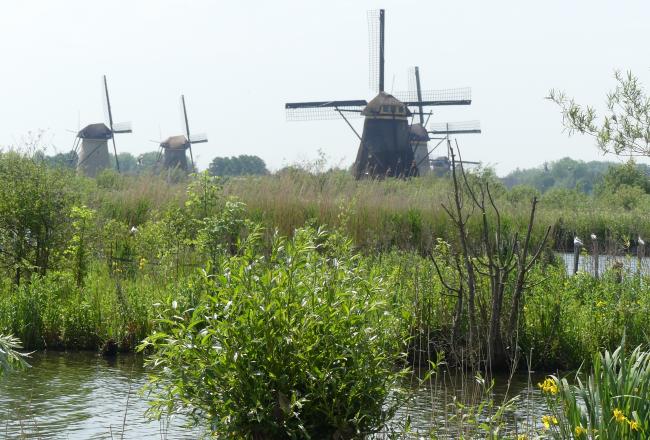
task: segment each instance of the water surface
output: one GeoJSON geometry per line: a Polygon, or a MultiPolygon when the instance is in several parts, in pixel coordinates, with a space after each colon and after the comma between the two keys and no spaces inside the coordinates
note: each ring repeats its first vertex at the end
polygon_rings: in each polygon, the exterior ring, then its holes
{"type": "MultiPolygon", "coordinates": [[[[148,420],[144,414],[147,408],[147,400],[137,392],[147,380],[141,356],[122,355],[113,360],[107,360],[92,353],[66,353],[50,352],[34,354],[30,360],[32,367],[25,371],[10,374],[0,380],[0,438],[55,439],[196,439],[202,436],[202,430],[185,428],[185,419],[175,418],[161,422],[148,420]]],[[[409,417],[414,438],[429,438],[429,432],[433,429],[439,438],[459,438],[458,423],[449,423],[450,416],[457,411],[457,403],[476,404],[485,396],[482,392],[487,386],[478,386],[475,377],[443,373],[422,385],[414,375],[407,384],[413,389],[413,397],[397,414],[394,426],[396,430],[409,417]]],[[[545,409],[544,399],[534,386],[541,377],[530,378],[526,375],[515,375],[507,388],[508,378],[504,376],[495,378],[494,397],[496,405],[501,404],[506,396],[520,395],[520,400],[506,416],[508,433],[512,433],[538,422],[545,409]]]]}

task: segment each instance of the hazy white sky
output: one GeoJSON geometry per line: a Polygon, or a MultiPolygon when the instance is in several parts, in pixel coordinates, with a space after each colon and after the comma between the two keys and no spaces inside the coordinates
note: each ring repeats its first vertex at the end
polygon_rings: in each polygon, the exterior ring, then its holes
{"type": "Polygon", "coordinates": [[[406,90],[408,67],[419,64],[424,89],[472,86],[474,103],[468,107],[442,108],[433,115],[432,122],[480,119],[484,134],[459,137],[464,157],[494,166],[501,175],[517,167],[529,167],[566,156],[587,160],[602,158],[589,138],[565,136],[557,107],[543,98],[551,88],[563,89],[581,102],[603,107],[606,92],[614,86],[613,69],[632,70],[646,84],[650,84],[650,60],[647,55],[650,2],[639,0],[606,1],[602,0],[489,1],[343,0],[315,1],[102,0],[2,0],[0,6],[0,145],[16,145],[28,131],[45,129],[47,142],[60,152],[71,149],[74,129],[104,119],[100,86],[101,74],[107,74],[116,121],[133,121],[134,133],[118,137],[118,150],[137,154],[157,148],[150,140],[181,133],[178,98],[185,93],[193,132],[207,132],[211,142],[194,146],[200,167],[206,167],[213,157],[246,154],[260,155],[271,168],[316,157],[319,148],[335,163],[349,165],[356,155],[358,141],[343,121],[285,122],[285,101],[373,98],[368,86],[367,10],[386,8],[386,90],[406,90]]]}

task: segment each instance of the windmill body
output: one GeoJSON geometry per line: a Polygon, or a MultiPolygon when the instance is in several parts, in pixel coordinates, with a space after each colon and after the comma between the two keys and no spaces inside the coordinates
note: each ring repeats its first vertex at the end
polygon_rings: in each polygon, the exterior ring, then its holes
{"type": "Polygon", "coordinates": [[[186,150],[189,149],[190,143],[185,135],[179,135],[170,137],[161,143],[160,146],[163,150],[163,167],[166,169],[178,169],[188,172],[188,164],[186,150]]]}
{"type": "Polygon", "coordinates": [[[425,175],[430,174],[431,170],[428,159],[429,153],[428,147],[429,137],[427,130],[420,122],[410,125],[409,136],[410,145],[413,153],[413,159],[416,165],[418,175],[422,176],[425,175]]]}
{"type": "Polygon", "coordinates": [[[108,147],[108,141],[113,138],[113,134],[109,127],[102,123],[90,124],[78,132],[77,136],[81,141],[81,145],[78,158],[77,167],[77,172],[93,178],[101,171],[110,167],[110,159],[108,147]]]}
{"type": "Polygon", "coordinates": [[[361,113],[365,117],[363,130],[357,155],[354,165],[355,178],[387,176],[385,177],[407,176],[412,174],[413,152],[409,146],[409,127],[407,118],[412,114],[406,105],[391,95],[381,91],[377,96],[368,103],[361,113]]]}

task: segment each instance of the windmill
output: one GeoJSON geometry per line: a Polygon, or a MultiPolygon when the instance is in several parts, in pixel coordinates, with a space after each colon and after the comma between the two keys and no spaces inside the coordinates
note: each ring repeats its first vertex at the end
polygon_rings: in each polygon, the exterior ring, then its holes
{"type": "MultiPolygon", "coordinates": [[[[419,175],[425,175],[430,173],[433,165],[438,171],[443,162],[448,169],[451,165],[451,163],[446,156],[439,157],[432,161],[430,159],[430,155],[443,141],[448,139],[450,134],[460,134],[481,133],[481,130],[479,121],[470,121],[451,123],[433,124],[431,131],[426,128],[431,112],[429,112],[425,121],[424,107],[419,104],[423,102],[419,68],[420,67],[416,66],[411,69],[409,76],[410,92],[408,93],[414,94],[417,101],[417,110],[418,122],[411,123],[409,135],[410,141],[419,175]],[[427,143],[432,140],[440,140],[430,151],[427,143]],[[445,136],[440,138],[441,134],[445,136]]],[[[464,161],[468,164],[474,163],[478,164],[478,162],[464,161]]]]}
{"type": "Polygon", "coordinates": [[[119,171],[119,162],[116,149],[115,134],[128,133],[132,133],[131,123],[114,123],[106,77],[104,74],[103,79],[103,94],[104,108],[106,116],[106,123],[96,123],[88,125],[78,132],[73,147],[73,155],[78,154],[77,171],[78,172],[87,176],[94,177],[102,170],[110,167],[110,157],[108,147],[108,141],[112,140],[117,170],[119,171]]]}
{"type": "MultiPolygon", "coordinates": [[[[428,133],[433,135],[432,139],[436,139],[440,141],[429,153],[433,152],[437,146],[445,140],[449,146],[449,136],[460,134],[481,134],[480,121],[463,121],[461,122],[451,122],[432,124],[428,133]]],[[[430,160],[430,165],[436,175],[444,175],[451,171],[452,164],[449,158],[449,147],[446,156],[440,156],[430,160]]],[[[481,162],[461,160],[456,160],[456,163],[463,165],[480,165],[481,162]]]]}
{"type": "Polygon", "coordinates": [[[187,112],[186,104],[184,95],[181,95],[180,104],[182,120],[182,124],[185,129],[185,134],[172,136],[161,142],[160,145],[158,160],[163,159],[163,167],[166,169],[180,169],[186,172],[188,171],[188,165],[187,161],[186,150],[189,150],[191,163],[191,170],[194,170],[194,165],[192,147],[193,144],[204,143],[208,141],[206,134],[200,134],[192,135],[190,131],[187,112]]]}
{"type": "Polygon", "coordinates": [[[384,89],[385,65],[384,49],[385,37],[385,13],[383,9],[378,11],[370,11],[368,15],[370,54],[370,78],[371,88],[378,93],[370,102],[363,100],[296,102],[285,104],[288,120],[321,120],[341,117],[353,131],[360,142],[353,169],[356,178],[368,177],[373,178],[390,176],[403,177],[417,174],[413,152],[409,140],[409,129],[408,118],[413,113],[411,108],[447,105],[469,105],[471,101],[471,93],[469,88],[420,92],[420,100],[415,100],[410,94],[405,97],[386,93],[384,89]],[[363,130],[360,136],[349,121],[349,117],[360,116],[365,117],[363,130]]]}

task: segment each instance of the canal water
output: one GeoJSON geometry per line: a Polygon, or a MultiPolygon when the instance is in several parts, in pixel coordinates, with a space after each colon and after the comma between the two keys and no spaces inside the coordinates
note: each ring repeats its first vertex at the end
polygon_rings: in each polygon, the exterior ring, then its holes
{"type": "MultiPolygon", "coordinates": [[[[30,360],[32,367],[25,371],[12,373],[0,379],[0,438],[50,439],[193,439],[203,437],[202,429],[188,429],[184,418],[174,418],[161,422],[148,420],[145,416],[148,400],[137,392],[147,380],[141,357],[133,355],[122,355],[110,361],[91,353],[49,353],[35,353],[30,360]]],[[[413,396],[395,417],[396,430],[409,418],[414,438],[430,438],[428,434],[434,427],[438,438],[457,438],[458,423],[449,423],[449,418],[457,410],[459,402],[474,403],[481,399],[481,387],[474,378],[442,374],[425,385],[414,386],[419,382],[413,377],[413,396]],[[459,396],[455,402],[453,396],[459,396]]],[[[495,403],[500,404],[504,397],[518,395],[522,398],[507,415],[507,430],[512,433],[539,418],[545,407],[543,398],[532,384],[537,383],[524,375],[514,377],[506,390],[507,378],[496,378],[494,391],[495,403]]]]}

